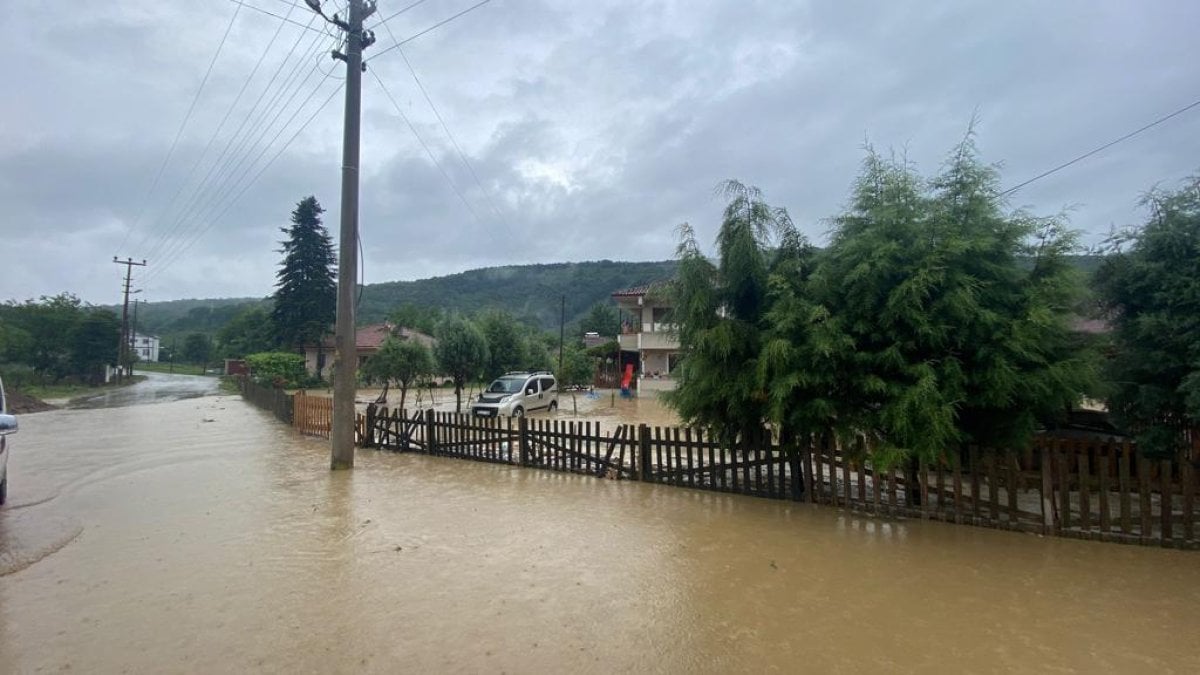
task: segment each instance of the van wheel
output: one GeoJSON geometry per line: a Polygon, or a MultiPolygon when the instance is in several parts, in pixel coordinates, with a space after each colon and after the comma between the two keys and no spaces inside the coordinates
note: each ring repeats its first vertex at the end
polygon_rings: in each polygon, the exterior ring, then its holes
{"type": "Polygon", "coordinates": [[[550,412],[552,413],[556,413],[558,408],[558,406],[557,401],[551,401],[549,408],[550,412]]]}
{"type": "Polygon", "coordinates": [[[512,413],[512,417],[519,418],[524,416],[524,409],[518,406],[514,409],[512,413]]]}

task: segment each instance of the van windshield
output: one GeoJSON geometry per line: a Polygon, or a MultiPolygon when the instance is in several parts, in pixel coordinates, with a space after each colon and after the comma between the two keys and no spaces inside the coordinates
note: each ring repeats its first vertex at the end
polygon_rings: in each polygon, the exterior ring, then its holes
{"type": "Polygon", "coordinates": [[[488,393],[516,393],[521,391],[525,378],[506,378],[496,379],[488,388],[488,393]]]}

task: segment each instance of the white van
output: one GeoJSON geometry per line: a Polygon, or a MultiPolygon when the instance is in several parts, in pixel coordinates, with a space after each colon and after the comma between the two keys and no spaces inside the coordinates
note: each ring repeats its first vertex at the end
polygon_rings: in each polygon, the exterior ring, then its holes
{"type": "Polygon", "coordinates": [[[479,417],[497,417],[502,416],[521,417],[530,412],[541,410],[556,411],[558,407],[556,378],[548,370],[535,372],[511,372],[493,381],[471,406],[472,414],[479,417]]]}
{"type": "Polygon", "coordinates": [[[6,501],[7,485],[7,476],[6,469],[8,457],[7,442],[7,435],[16,432],[18,427],[16,417],[8,413],[8,403],[5,394],[2,380],[0,380],[0,506],[6,501]]]}

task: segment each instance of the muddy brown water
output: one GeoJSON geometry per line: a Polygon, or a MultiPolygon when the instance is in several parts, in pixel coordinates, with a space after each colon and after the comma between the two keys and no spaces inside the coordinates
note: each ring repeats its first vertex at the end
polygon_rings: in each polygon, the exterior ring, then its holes
{"type": "Polygon", "coordinates": [[[115,408],[55,411],[25,416],[12,443],[10,503],[0,513],[0,672],[536,672],[961,672],[1195,672],[1200,669],[1200,557],[1193,553],[1053,539],[944,524],[861,519],[832,509],[428,457],[360,451],[355,471],[330,474],[326,442],[302,437],[234,397],[204,397],[115,408]]]}

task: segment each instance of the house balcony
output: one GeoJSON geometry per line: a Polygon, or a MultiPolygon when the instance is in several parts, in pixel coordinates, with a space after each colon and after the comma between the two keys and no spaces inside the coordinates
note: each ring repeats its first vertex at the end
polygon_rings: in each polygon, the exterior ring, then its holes
{"type": "Polygon", "coordinates": [[[679,344],[677,336],[671,332],[661,331],[657,332],[649,332],[624,334],[617,336],[621,350],[630,351],[655,350],[679,350],[679,344]]]}

